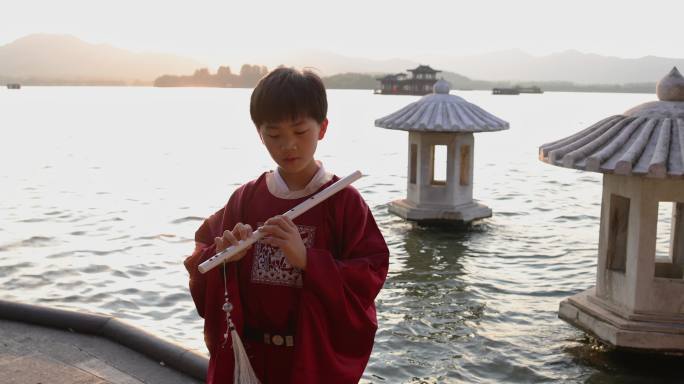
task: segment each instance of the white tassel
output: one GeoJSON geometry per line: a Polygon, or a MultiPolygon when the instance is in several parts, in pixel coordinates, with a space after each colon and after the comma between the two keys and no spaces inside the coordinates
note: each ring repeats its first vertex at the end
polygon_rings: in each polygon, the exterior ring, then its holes
{"type": "Polygon", "coordinates": [[[226,266],[224,262],[223,270],[224,286],[224,303],[222,308],[226,315],[226,323],[227,329],[224,335],[224,342],[221,348],[225,347],[229,331],[232,341],[232,348],[234,356],[234,365],[233,384],[261,384],[252,367],[240,337],[236,330],[231,318],[231,314],[233,307],[229,300],[227,286],[226,266]]]}
{"type": "Polygon", "coordinates": [[[232,346],[234,357],[234,384],[260,384],[260,383],[251,365],[241,340],[237,332],[233,329],[231,330],[232,346]]]}

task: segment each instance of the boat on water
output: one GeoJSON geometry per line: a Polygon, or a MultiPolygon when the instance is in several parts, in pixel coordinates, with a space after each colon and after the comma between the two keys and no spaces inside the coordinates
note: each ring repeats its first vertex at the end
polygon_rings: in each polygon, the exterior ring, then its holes
{"type": "Polygon", "coordinates": [[[515,88],[493,88],[492,90],[492,94],[495,95],[518,95],[521,93],[515,88]]]}
{"type": "Polygon", "coordinates": [[[532,86],[528,87],[515,87],[518,89],[519,93],[526,93],[541,94],[544,92],[537,86],[532,86]]]}
{"type": "Polygon", "coordinates": [[[7,86],[8,89],[20,89],[21,87],[22,86],[18,83],[8,83],[7,86]]]}
{"type": "Polygon", "coordinates": [[[521,93],[543,94],[543,91],[537,86],[530,86],[528,87],[517,86],[510,88],[492,88],[492,94],[497,95],[518,95],[521,93]]]}

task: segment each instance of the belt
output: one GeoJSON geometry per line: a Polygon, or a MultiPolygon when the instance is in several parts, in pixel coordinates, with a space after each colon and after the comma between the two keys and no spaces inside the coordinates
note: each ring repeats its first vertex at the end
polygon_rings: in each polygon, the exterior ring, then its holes
{"type": "Polygon", "coordinates": [[[271,345],[287,347],[294,347],[294,335],[290,335],[279,333],[264,332],[250,328],[246,327],[244,329],[244,334],[247,339],[257,342],[261,342],[267,345],[271,345]]]}

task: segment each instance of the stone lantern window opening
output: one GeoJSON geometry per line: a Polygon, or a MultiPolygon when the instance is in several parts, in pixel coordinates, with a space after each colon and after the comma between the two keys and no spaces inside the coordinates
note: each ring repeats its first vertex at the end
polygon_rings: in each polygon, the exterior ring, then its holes
{"type": "Polygon", "coordinates": [[[656,224],[656,241],[655,254],[657,262],[672,262],[672,257],[670,244],[672,233],[671,231],[672,227],[673,202],[665,201],[660,201],[658,204],[658,220],[656,224]]]}
{"type": "Polygon", "coordinates": [[[471,157],[470,150],[470,145],[464,144],[460,146],[460,161],[459,184],[462,186],[466,186],[470,184],[470,161],[471,157]]]}
{"type": "Polygon", "coordinates": [[[445,186],[447,183],[447,170],[448,166],[447,161],[448,145],[431,145],[431,179],[430,184],[434,186],[445,186]]]}
{"type": "Polygon", "coordinates": [[[680,267],[684,268],[684,202],[678,202],[673,206],[672,227],[670,247],[671,247],[672,262],[680,267]]]}
{"type": "Polygon", "coordinates": [[[659,202],[655,252],[655,268],[654,277],[659,278],[680,279],[684,278],[684,202],[666,202],[659,202]],[[665,247],[659,244],[665,242],[665,247]]]}
{"type": "Polygon", "coordinates": [[[613,271],[626,272],[627,238],[629,225],[630,203],[630,199],[626,197],[615,194],[611,194],[610,199],[610,208],[608,229],[609,233],[608,237],[607,256],[607,268],[613,271]]]}
{"type": "Polygon", "coordinates": [[[418,154],[418,148],[417,144],[413,143],[410,146],[410,183],[412,184],[416,184],[417,180],[417,176],[418,154]]]}

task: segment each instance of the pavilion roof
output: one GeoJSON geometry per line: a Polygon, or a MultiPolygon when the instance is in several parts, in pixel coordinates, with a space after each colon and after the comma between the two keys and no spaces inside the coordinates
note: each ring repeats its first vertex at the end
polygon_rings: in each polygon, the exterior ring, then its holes
{"type": "Polygon", "coordinates": [[[467,101],[460,97],[449,94],[449,84],[443,80],[438,80],[433,87],[434,93],[427,95],[389,115],[375,120],[375,125],[383,128],[410,131],[433,132],[450,132],[457,133],[498,131],[508,129],[510,125],[505,121],[489,113],[478,106],[467,101]]]}
{"type": "Polygon", "coordinates": [[[608,117],[577,133],[562,139],[542,145],[539,149],[539,160],[555,165],[570,168],[603,173],[664,178],[669,177],[684,178],[684,79],[675,67],[671,72],[658,83],[657,90],[659,101],[648,102],[635,107],[622,114],[608,117]]]}
{"type": "Polygon", "coordinates": [[[410,69],[406,70],[409,72],[416,73],[435,73],[442,72],[441,70],[437,70],[433,69],[428,65],[420,65],[414,69],[410,69]]]}

